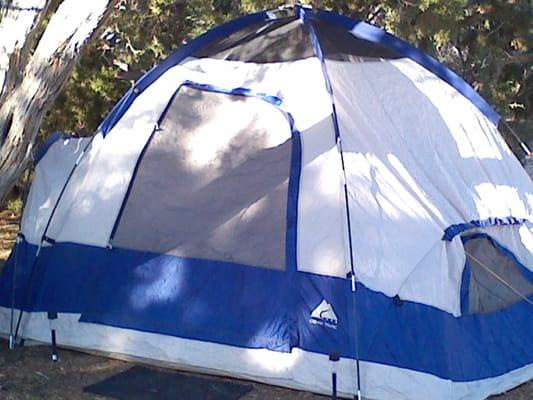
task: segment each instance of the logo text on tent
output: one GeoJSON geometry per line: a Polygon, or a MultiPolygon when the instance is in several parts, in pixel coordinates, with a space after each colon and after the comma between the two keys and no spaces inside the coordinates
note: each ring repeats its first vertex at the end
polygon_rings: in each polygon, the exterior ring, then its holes
{"type": "Polygon", "coordinates": [[[311,324],[328,327],[328,328],[337,329],[338,320],[336,315],[331,304],[324,299],[323,299],[321,303],[312,311],[311,316],[309,321],[311,324]]]}

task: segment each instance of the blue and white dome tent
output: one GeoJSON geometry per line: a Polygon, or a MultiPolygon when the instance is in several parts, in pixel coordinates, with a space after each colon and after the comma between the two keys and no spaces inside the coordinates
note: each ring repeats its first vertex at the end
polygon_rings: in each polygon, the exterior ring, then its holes
{"type": "Polygon", "coordinates": [[[0,332],[9,333],[12,319],[20,322],[17,336],[49,342],[48,313],[59,314],[55,324],[60,345],[165,365],[233,376],[326,394],[330,387],[329,353],[339,353],[338,390],[348,398],[359,392],[369,399],[478,399],[507,390],[533,377],[533,184],[498,132],[498,114],[463,80],[431,57],[376,27],[329,12],[297,7],[249,15],[218,27],[186,45],[142,77],[111,112],[92,139],[58,140],[40,160],[23,218],[20,238],[0,278],[0,332]]]}

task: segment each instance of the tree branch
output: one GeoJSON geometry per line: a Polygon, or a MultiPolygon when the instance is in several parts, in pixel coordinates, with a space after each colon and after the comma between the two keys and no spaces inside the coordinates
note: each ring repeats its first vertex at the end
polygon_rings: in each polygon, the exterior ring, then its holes
{"type": "Polygon", "coordinates": [[[116,0],[94,0],[88,1],[64,0],[52,16],[33,53],[25,65],[21,65],[22,71],[19,84],[3,94],[4,99],[0,106],[0,134],[4,133],[3,139],[0,143],[0,204],[3,200],[31,159],[31,152],[43,117],[54,101],[62,87],[70,75],[82,49],[93,37],[97,29],[104,22],[116,0]]]}

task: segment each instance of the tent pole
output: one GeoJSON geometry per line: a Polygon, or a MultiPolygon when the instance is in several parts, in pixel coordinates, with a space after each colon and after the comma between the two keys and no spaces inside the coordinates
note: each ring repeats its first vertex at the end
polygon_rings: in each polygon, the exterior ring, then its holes
{"type": "MultiPolygon", "coordinates": [[[[11,299],[10,322],[9,347],[10,350],[14,350],[16,343],[16,336],[14,330],[15,313],[16,291],[16,276],[18,268],[19,249],[20,245],[25,238],[23,233],[21,232],[22,226],[22,215],[20,215],[18,223],[18,232],[16,238],[14,253],[14,257],[15,259],[13,269],[12,288],[11,299]]],[[[21,211],[24,210],[27,201],[30,185],[26,180],[22,194],[22,207],[21,211]]],[[[29,180],[29,172],[31,169],[27,172],[26,178],[29,180]]]]}
{"type": "Polygon", "coordinates": [[[528,146],[521,140],[519,136],[505,119],[502,118],[503,124],[508,130],[520,146],[522,150],[525,154],[527,158],[531,156],[531,152],[528,146]]]}
{"type": "MultiPolygon", "coordinates": [[[[46,236],[50,225],[59,203],[77,167],[80,163],[98,133],[95,133],[88,142],[78,157],[67,178],[61,190],[48,219],[33,261],[24,300],[24,306],[27,306],[28,298],[30,291],[30,286],[33,280],[34,273],[37,265],[40,253],[44,243],[47,242],[51,244],[56,242],[46,236]]],[[[18,318],[14,335],[14,339],[16,342],[18,335],[24,311],[22,306],[18,318]]]]}
{"type": "Polygon", "coordinates": [[[357,321],[357,309],[356,298],[357,286],[354,263],[349,200],[349,195],[347,185],[347,178],[343,150],[342,141],[334,97],[333,90],[324,57],[321,44],[311,20],[313,10],[304,6],[297,5],[295,8],[295,13],[302,20],[304,27],[308,32],[316,56],[320,61],[326,88],[330,97],[332,108],[332,120],[334,125],[336,145],[339,153],[343,175],[343,185],[349,249],[350,263],[350,272],[346,275],[351,282],[352,314],[354,319],[353,332],[355,344],[355,356],[357,388],[353,398],[362,399],[360,372],[359,347],[357,321]]]}
{"type": "Polygon", "coordinates": [[[14,350],[15,346],[14,324],[15,316],[14,317],[15,309],[16,280],[18,261],[19,246],[21,242],[20,223],[19,224],[19,232],[16,239],[14,253],[14,259],[15,259],[13,268],[12,287],[11,299],[10,322],[9,347],[10,350],[14,350]]]}

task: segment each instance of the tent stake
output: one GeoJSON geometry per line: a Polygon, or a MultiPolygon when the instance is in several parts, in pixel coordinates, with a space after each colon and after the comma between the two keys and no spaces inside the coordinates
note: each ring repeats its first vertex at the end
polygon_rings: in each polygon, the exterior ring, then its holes
{"type": "Polygon", "coordinates": [[[50,326],[51,334],[51,341],[52,349],[51,358],[52,362],[57,362],[59,359],[56,342],[56,337],[55,320],[56,322],[58,316],[56,312],[48,312],[48,317],[50,326]]]}
{"type": "Polygon", "coordinates": [[[332,372],[332,395],[331,399],[333,400],[337,400],[337,363],[340,359],[340,355],[335,352],[333,352],[329,354],[329,359],[331,364],[332,372]]]}

